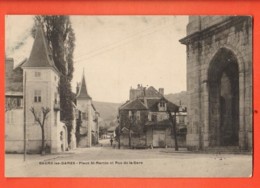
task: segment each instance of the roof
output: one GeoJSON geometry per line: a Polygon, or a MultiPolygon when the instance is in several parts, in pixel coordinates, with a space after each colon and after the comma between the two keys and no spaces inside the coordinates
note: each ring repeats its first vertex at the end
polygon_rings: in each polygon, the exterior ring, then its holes
{"type": "Polygon", "coordinates": [[[145,96],[148,98],[153,97],[157,97],[161,98],[163,95],[158,92],[153,86],[151,86],[145,90],[145,96]]]}
{"type": "Polygon", "coordinates": [[[140,101],[142,100],[136,99],[135,100],[129,101],[129,102],[125,104],[120,107],[120,110],[148,110],[144,103],[142,102],[140,101]]]}
{"type": "Polygon", "coordinates": [[[83,75],[81,85],[78,93],[76,98],[79,99],[86,99],[90,100],[92,99],[89,95],[87,91],[87,88],[85,79],[84,72],[83,75]]]}
{"type": "Polygon", "coordinates": [[[167,110],[173,112],[179,111],[178,110],[179,107],[173,103],[169,101],[163,97],[159,99],[146,99],[147,101],[147,105],[150,111],[155,112],[159,111],[158,107],[158,103],[160,103],[163,99],[167,105],[167,110]]]}
{"type": "Polygon", "coordinates": [[[112,126],[113,127],[110,127],[106,130],[109,132],[111,132],[116,131],[114,130],[118,127],[116,126],[112,126]]]}
{"type": "Polygon", "coordinates": [[[21,66],[24,68],[29,68],[27,67],[34,68],[46,68],[48,67],[53,68],[58,72],[59,72],[57,68],[55,66],[54,62],[52,58],[52,54],[48,45],[43,29],[41,25],[38,25],[36,30],[36,34],[32,49],[28,60],[21,66]]]}
{"type": "Polygon", "coordinates": [[[9,91],[5,92],[6,97],[7,96],[11,96],[14,97],[23,96],[23,92],[17,91],[9,91]]]}
{"type": "Polygon", "coordinates": [[[25,58],[23,60],[19,62],[16,66],[13,67],[14,70],[18,68],[22,68],[23,65],[26,61],[27,63],[27,60],[29,59],[25,58]]]}

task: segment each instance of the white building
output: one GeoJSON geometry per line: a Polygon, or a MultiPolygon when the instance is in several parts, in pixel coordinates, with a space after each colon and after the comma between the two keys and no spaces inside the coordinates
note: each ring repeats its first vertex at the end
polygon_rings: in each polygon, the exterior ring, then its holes
{"type": "Polygon", "coordinates": [[[84,74],[83,72],[82,80],[80,84],[77,88],[77,95],[76,97],[78,113],[78,119],[80,119],[80,123],[78,130],[79,131],[77,135],[78,139],[77,144],[78,142],[78,147],[90,147],[98,143],[98,117],[99,115],[94,106],[92,102],[92,99],[88,93],[84,74]]]}
{"type": "MultiPolygon", "coordinates": [[[[6,127],[5,136],[6,140],[5,145],[6,152],[23,152],[24,132],[24,117],[25,119],[26,130],[27,148],[27,152],[37,152],[41,151],[42,136],[42,132],[31,111],[33,107],[36,115],[42,122],[43,118],[42,108],[47,108],[51,110],[47,115],[44,126],[45,138],[45,147],[52,153],[60,152],[66,150],[68,146],[67,141],[67,130],[65,125],[60,121],[59,94],[58,90],[59,76],[59,72],[55,66],[52,58],[52,54],[48,46],[42,27],[38,25],[35,40],[29,57],[27,61],[23,62],[20,66],[23,70],[23,92],[22,99],[24,100],[24,104],[23,108],[11,108],[6,111],[6,122],[5,120],[6,127]]],[[[7,92],[6,94],[6,100],[8,97],[7,92]]]]}

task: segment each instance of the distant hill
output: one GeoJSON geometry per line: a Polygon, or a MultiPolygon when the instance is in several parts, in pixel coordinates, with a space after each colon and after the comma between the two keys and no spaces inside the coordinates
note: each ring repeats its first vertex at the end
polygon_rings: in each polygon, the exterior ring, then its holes
{"type": "Polygon", "coordinates": [[[102,102],[97,101],[93,101],[93,103],[96,109],[100,114],[100,117],[105,121],[112,121],[117,117],[118,113],[118,109],[121,104],[119,103],[102,102]]]}
{"type": "Polygon", "coordinates": [[[183,91],[181,92],[172,94],[168,94],[164,95],[166,99],[167,99],[177,105],[181,104],[180,103],[180,100],[182,105],[187,107],[188,98],[187,95],[187,91],[183,91]]]}

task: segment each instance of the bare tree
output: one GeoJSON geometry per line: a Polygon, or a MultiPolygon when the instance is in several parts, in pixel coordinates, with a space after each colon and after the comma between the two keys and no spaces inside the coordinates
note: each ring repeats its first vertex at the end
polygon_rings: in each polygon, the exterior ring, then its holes
{"type": "Polygon", "coordinates": [[[34,116],[36,122],[40,125],[42,132],[42,142],[41,153],[43,154],[45,151],[45,147],[44,149],[45,143],[45,130],[44,128],[45,122],[47,118],[47,116],[50,111],[51,110],[47,107],[43,107],[42,106],[41,111],[43,115],[43,116],[41,119],[35,110],[34,107],[31,107],[30,111],[31,111],[34,116]]]}

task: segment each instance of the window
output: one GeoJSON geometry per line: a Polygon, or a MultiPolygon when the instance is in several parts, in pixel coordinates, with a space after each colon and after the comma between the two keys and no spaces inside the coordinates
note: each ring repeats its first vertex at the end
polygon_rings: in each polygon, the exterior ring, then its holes
{"type": "Polygon", "coordinates": [[[58,104],[58,98],[57,100],[58,96],[58,95],[55,91],[54,96],[54,100],[55,104],[58,104]]]}
{"type": "Polygon", "coordinates": [[[149,111],[148,117],[148,121],[152,121],[152,115],[149,111]]]}
{"type": "Polygon", "coordinates": [[[179,122],[180,124],[184,124],[184,116],[179,116],[179,122]]]}
{"type": "Polygon", "coordinates": [[[165,102],[163,101],[160,102],[160,107],[165,107],[165,102]]]}
{"type": "Polygon", "coordinates": [[[23,107],[23,99],[21,98],[17,98],[17,107],[23,107]]]}
{"type": "Polygon", "coordinates": [[[136,120],[140,120],[140,111],[137,111],[136,114],[136,120]]]}
{"type": "Polygon", "coordinates": [[[82,118],[83,120],[87,120],[87,116],[86,112],[82,112],[82,118]]]}
{"type": "Polygon", "coordinates": [[[41,90],[35,90],[34,93],[34,102],[41,102],[41,90]]]}
{"type": "Polygon", "coordinates": [[[35,72],[35,77],[39,77],[37,78],[41,77],[41,72],[35,72]]]}

